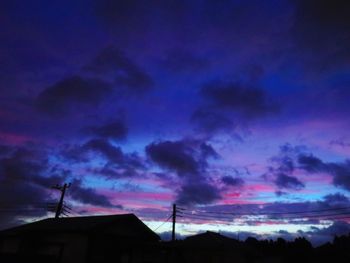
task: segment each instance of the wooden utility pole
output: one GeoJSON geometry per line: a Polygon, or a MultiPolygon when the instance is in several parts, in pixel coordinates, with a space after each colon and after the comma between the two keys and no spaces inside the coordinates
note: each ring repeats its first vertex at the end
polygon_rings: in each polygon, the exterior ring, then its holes
{"type": "Polygon", "coordinates": [[[172,242],[176,241],[175,240],[175,233],[176,217],[176,204],[173,204],[172,220],[172,242]]]}
{"type": "Polygon", "coordinates": [[[57,185],[52,188],[61,191],[61,194],[59,202],[56,208],[55,217],[55,218],[59,218],[59,217],[63,210],[63,204],[65,193],[67,188],[69,188],[71,184],[68,184],[66,183],[62,186],[57,185]]]}

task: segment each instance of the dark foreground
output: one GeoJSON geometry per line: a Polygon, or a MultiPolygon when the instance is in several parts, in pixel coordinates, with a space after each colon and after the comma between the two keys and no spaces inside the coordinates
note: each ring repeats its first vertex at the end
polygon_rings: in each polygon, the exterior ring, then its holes
{"type": "MultiPolygon", "coordinates": [[[[17,253],[1,253],[0,258],[0,263],[25,263],[29,262],[62,263],[75,262],[98,263],[96,262],[132,263],[189,262],[207,263],[245,262],[249,263],[258,262],[265,263],[269,262],[273,263],[282,262],[350,262],[350,235],[335,237],[333,242],[314,248],[305,238],[297,238],[292,242],[288,242],[280,238],[275,241],[269,240],[265,240],[259,241],[254,238],[249,238],[244,242],[224,237],[218,234],[211,233],[212,237],[199,237],[199,235],[179,241],[173,242],[160,242],[155,244],[145,243],[132,244],[128,242],[119,242],[111,243],[109,247],[99,247],[98,245],[89,249],[86,255],[76,256],[73,250],[70,257],[63,257],[63,251],[57,253],[53,247],[49,247],[38,249],[38,244],[33,243],[31,249],[24,249],[17,253]]],[[[79,246],[82,244],[75,244],[79,246]]]]}
{"type": "Polygon", "coordinates": [[[234,239],[209,231],[172,242],[162,242],[159,236],[145,225],[139,218],[132,214],[123,214],[121,215],[93,216],[66,218],[49,218],[9,229],[0,231],[0,263],[134,263],[172,263],[176,262],[193,263],[226,263],[230,262],[243,263],[260,263],[325,262],[350,262],[350,235],[335,237],[333,241],[316,248],[312,246],[310,242],[304,238],[298,238],[290,243],[280,238],[275,241],[269,240],[259,240],[252,238],[242,241],[234,239]]]}

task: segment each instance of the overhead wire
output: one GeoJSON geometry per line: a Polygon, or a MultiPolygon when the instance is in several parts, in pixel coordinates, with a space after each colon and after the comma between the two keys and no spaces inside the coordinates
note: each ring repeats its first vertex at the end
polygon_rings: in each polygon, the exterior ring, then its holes
{"type": "Polygon", "coordinates": [[[275,212],[261,212],[263,211],[255,212],[247,212],[243,213],[237,212],[231,212],[211,211],[206,211],[200,210],[191,209],[180,208],[185,211],[189,211],[206,214],[212,214],[227,215],[231,215],[235,216],[240,215],[276,215],[301,214],[320,213],[329,211],[333,211],[346,210],[350,209],[350,207],[336,207],[338,208],[333,208],[314,210],[294,211],[287,211],[281,212],[283,211],[275,212]]]}
{"type": "Polygon", "coordinates": [[[172,219],[172,215],[171,214],[168,218],[157,227],[153,230],[154,232],[164,225],[164,224],[168,222],[171,217],[172,219]]]}

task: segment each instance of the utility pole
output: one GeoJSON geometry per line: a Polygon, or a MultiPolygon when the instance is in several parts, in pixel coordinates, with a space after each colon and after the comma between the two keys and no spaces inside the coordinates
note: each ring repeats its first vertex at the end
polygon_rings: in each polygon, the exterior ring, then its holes
{"type": "Polygon", "coordinates": [[[175,232],[176,216],[176,212],[177,212],[176,208],[176,204],[173,204],[172,220],[172,242],[176,241],[175,240],[175,232]]]}
{"type": "Polygon", "coordinates": [[[62,186],[57,185],[52,187],[54,189],[61,191],[61,194],[59,202],[56,208],[55,217],[55,218],[59,218],[60,215],[63,211],[63,204],[65,193],[67,188],[69,188],[71,184],[64,183],[64,185],[62,186]]]}

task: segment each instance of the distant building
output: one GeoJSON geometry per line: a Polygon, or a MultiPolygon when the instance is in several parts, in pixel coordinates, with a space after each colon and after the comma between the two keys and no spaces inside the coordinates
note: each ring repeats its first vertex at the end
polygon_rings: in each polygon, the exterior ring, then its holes
{"type": "Polygon", "coordinates": [[[159,250],[160,237],[147,227],[142,221],[132,214],[124,214],[122,215],[94,216],[63,218],[51,218],[0,231],[0,262],[5,263],[35,262],[56,263],[83,263],[112,262],[116,263],[147,262],[161,262],[159,250]]]}
{"type": "Polygon", "coordinates": [[[239,241],[222,235],[218,233],[208,231],[203,233],[202,233],[188,237],[180,244],[182,252],[186,262],[211,263],[246,262],[245,257],[246,259],[247,250],[243,247],[239,241]]]}

